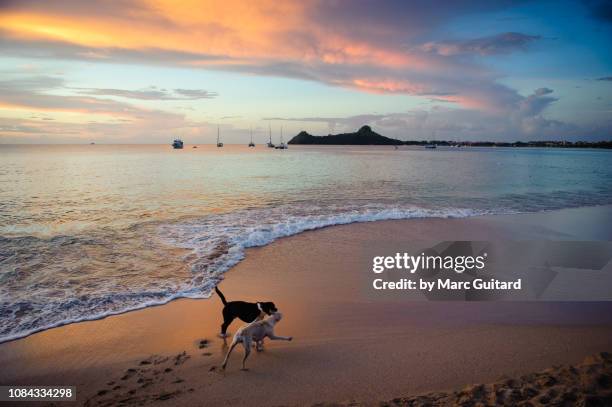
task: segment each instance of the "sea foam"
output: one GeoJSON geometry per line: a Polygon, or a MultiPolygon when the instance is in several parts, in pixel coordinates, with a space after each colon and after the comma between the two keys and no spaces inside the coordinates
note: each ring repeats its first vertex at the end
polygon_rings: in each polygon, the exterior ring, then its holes
{"type": "MultiPolygon", "coordinates": [[[[185,249],[189,254],[182,259],[190,271],[183,280],[169,282],[144,275],[139,279],[131,280],[129,290],[118,290],[110,284],[101,284],[88,291],[82,286],[78,295],[68,290],[60,297],[48,289],[33,287],[26,291],[22,290],[19,298],[10,299],[9,293],[3,293],[0,308],[2,316],[2,326],[0,330],[0,342],[17,339],[39,331],[75,322],[98,319],[125,312],[163,304],[178,298],[209,298],[214,287],[223,277],[224,273],[243,259],[247,248],[266,245],[280,238],[330,226],[371,221],[435,217],[439,218],[466,217],[493,212],[489,211],[454,208],[429,209],[412,206],[366,204],[317,206],[308,204],[296,204],[264,208],[254,208],[225,213],[209,214],[180,221],[160,224],[153,228],[156,235],[148,238],[156,240],[163,245],[185,249]]],[[[44,247],[56,257],[54,250],[73,250],[85,241],[89,244],[108,244],[108,238],[93,242],[89,238],[62,237],[50,241],[31,238],[37,241],[24,243],[16,239],[5,244],[20,245],[30,247],[44,247]]],[[[151,231],[150,224],[146,230],[151,231]]]]}

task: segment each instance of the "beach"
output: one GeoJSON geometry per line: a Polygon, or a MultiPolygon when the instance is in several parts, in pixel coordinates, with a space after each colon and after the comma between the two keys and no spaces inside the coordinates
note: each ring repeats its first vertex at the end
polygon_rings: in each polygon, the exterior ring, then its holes
{"type": "Polygon", "coordinates": [[[612,57],[612,1],[599,0],[554,2],[273,1],[215,0],[176,2],[167,0],[65,1],[0,1],[2,77],[0,81],[0,405],[109,407],[254,406],[366,407],[612,406],[612,57]]]}
{"type": "MultiPolygon", "coordinates": [[[[610,240],[612,207],[602,206],[527,214],[487,216],[456,219],[414,219],[359,223],[325,228],[282,238],[266,246],[247,249],[246,258],[226,273],[219,287],[229,300],[274,301],[285,317],[276,327],[275,334],[294,336],[291,342],[266,340],[265,352],[251,354],[247,372],[240,370],[242,350],[236,349],[225,372],[218,369],[225,352],[224,341],[218,337],[222,303],[215,295],[206,300],[178,299],[167,304],[91,321],[71,324],[38,333],[0,345],[0,383],[15,385],[76,385],[78,405],[130,405],[162,403],[166,405],[296,405],[353,400],[368,403],[431,392],[447,391],[539,371],[555,365],[579,363],[589,355],[612,350],[612,306],[605,302],[475,302],[407,301],[400,298],[365,295],[359,276],[364,265],[356,254],[373,245],[395,247],[405,242],[463,240],[610,240]]],[[[235,321],[228,331],[235,332],[242,322],[235,321]]]]}

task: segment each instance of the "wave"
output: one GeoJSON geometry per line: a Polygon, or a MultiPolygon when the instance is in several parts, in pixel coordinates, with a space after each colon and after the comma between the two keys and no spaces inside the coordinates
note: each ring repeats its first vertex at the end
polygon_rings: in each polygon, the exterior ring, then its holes
{"type": "MultiPolygon", "coordinates": [[[[146,229],[130,228],[132,236],[144,236],[153,229],[154,235],[151,240],[157,241],[156,252],[159,248],[182,248],[189,254],[180,259],[182,269],[187,263],[189,270],[179,279],[175,276],[166,278],[163,268],[156,277],[140,272],[140,262],[132,275],[110,276],[104,275],[99,281],[113,281],[128,278],[132,280],[121,282],[121,287],[94,284],[87,280],[86,288],[81,287],[78,296],[71,287],[58,296],[56,284],[57,276],[53,274],[46,292],[39,281],[18,286],[3,285],[0,290],[0,343],[24,337],[36,332],[76,322],[99,319],[109,316],[167,303],[178,298],[208,298],[225,273],[244,258],[246,249],[270,244],[277,239],[331,226],[375,221],[423,218],[463,218],[482,215],[526,212],[509,206],[492,209],[470,209],[454,207],[426,208],[412,205],[348,203],[333,205],[319,205],[305,202],[266,208],[253,208],[218,214],[211,214],[170,223],[147,225],[146,229]]],[[[9,239],[13,244],[29,249],[28,255],[39,254],[44,246],[53,243],[56,250],[73,251],[80,246],[89,244],[97,247],[108,245],[111,252],[117,251],[112,244],[118,236],[103,237],[71,237],[32,242],[32,238],[9,239]]],[[[0,244],[0,260],[5,260],[4,254],[15,252],[3,240],[0,244]]],[[[120,254],[131,259],[139,250],[132,247],[120,254]]],[[[0,276],[0,282],[13,278],[10,271],[0,276]]],[[[63,263],[54,250],[51,257],[58,263],[63,263]]],[[[151,259],[152,267],[161,268],[151,259]]],[[[143,246],[152,245],[148,239],[143,246]]],[[[42,259],[38,263],[44,263],[49,259],[42,259]]],[[[160,256],[166,255],[162,249],[160,256]]]]}
{"type": "MultiPolygon", "coordinates": [[[[332,226],[375,221],[420,218],[462,218],[472,216],[497,213],[510,213],[510,210],[500,211],[451,208],[430,209],[412,206],[379,205],[369,204],[355,207],[339,206],[283,206],[271,209],[239,211],[221,215],[212,215],[182,223],[162,226],[159,231],[161,238],[167,243],[192,251],[194,260],[191,265],[194,275],[193,286],[198,287],[202,277],[212,280],[216,283],[221,275],[244,258],[245,249],[266,245],[280,238],[295,235],[303,232],[332,226]]],[[[214,289],[214,284],[206,289],[214,289]]]]}
{"type": "MultiPolygon", "coordinates": [[[[87,291],[76,294],[71,290],[66,290],[59,297],[56,290],[47,290],[38,283],[22,287],[5,287],[7,291],[2,292],[0,304],[0,343],[24,337],[40,331],[76,322],[98,319],[148,307],[165,304],[177,298],[209,298],[215,285],[223,278],[224,273],[243,259],[247,248],[266,245],[280,238],[330,226],[384,220],[437,217],[442,218],[475,216],[493,212],[457,208],[429,209],[411,206],[406,207],[387,205],[315,206],[307,204],[298,204],[268,208],[248,209],[222,214],[212,214],[180,222],[156,225],[157,238],[163,244],[188,250],[190,254],[183,259],[190,267],[189,277],[179,282],[168,283],[154,289],[147,276],[130,282],[131,291],[114,292],[112,287],[92,285],[87,291]],[[11,292],[27,293],[20,297],[11,296],[11,292]]],[[[76,250],[79,246],[88,244],[103,245],[105,239],[85,237],[81,238],[69,237],[44,240],[30,238],[13,239],[13,244],[40,252],[42,246],[54,245],[56,250],[76,250]]],[[[52,257],[58,262],[61,257],[54,251],[52,257]]],[[[10,271],[3,278],[10,278],[10,271]]],[[[7,242],[2,241],[4,249],[7,242]]]]}

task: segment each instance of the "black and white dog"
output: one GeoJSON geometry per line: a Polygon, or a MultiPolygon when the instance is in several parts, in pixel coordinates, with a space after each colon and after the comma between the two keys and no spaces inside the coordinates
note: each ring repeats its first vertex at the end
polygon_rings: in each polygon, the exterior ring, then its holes
{"type": "Polygon", "coordinates": [[[236,317],[247,323],[250,323],[258,319],[264,318],[264,314],[271,315],[278,311],[274,303],[272,302],[259,302],[253,303],[241,301],[235,301],[227,302],[225,297],[217,287],[214,287],[224,306],[222,311],[223,319],[220,336],[225,338],[227,335],[227,329],[231,323],[236,317]]]}

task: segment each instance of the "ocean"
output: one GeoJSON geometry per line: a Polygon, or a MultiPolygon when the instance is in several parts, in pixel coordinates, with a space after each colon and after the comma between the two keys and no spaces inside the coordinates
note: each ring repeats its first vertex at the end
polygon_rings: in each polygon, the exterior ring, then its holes
{"type": "Polygon", "coordinates": [[[0,342],[22,337],[34,332],[72,322],[92,319],[167,302],[180,297],[205,298],[228,269],[243,259],[245,248],[265,245],[281,237],[332,225],[391,219],[470,216],[541,211],[612,203],[612,152],[602,150],[515,148],[440,148],[436,149],[354,146],[290,146],[289,151],[275,150],[262,146],[202,146],[175,151],[168,145],[0,145],[0,342]]]}

